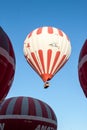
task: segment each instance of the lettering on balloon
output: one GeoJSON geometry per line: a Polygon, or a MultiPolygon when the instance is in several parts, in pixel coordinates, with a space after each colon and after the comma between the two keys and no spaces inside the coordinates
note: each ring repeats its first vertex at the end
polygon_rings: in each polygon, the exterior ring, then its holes
{"type": "Polygon", "coordinates": [[[39,125],[34,129],[37,130],[55,130],[53,127],[49,127],[44,125],[39,125]]]}

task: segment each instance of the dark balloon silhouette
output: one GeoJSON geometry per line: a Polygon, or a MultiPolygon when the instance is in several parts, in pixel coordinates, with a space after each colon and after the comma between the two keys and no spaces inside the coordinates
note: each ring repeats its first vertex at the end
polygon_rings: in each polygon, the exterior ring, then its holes
{"type": "Polygon", "coordinates": [[[8,93],[11,86],[14,78],[15,69],[16,59],[15,61],[15,56],[12,44],[8,36],[0,26],[0,102],[5,98],[8,93]]]}
{"type": "Polygon", "coordinates": [[[87,38],[85,42],[83,45],[79,55],[78,68],[78,73],[80,84],[85,95],[87,98],[87,38]]]}
{"type": "Polygon", "coordinates": [[[0,126],[2,129],[3,130],[57,130],[57,120],[56,116],[54,112],[50,106],[44,102],[40,100],[30,97],[18,96],[20,97],[15,97],[9,98],[5,100],[3,101],[5,102],[2,102],[0,110],[0,126]]]}

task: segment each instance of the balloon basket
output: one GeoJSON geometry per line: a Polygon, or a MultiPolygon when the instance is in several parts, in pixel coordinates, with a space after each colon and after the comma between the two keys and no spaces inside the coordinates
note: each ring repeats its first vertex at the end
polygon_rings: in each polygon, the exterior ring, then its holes
{"type": "Polygon", "coordinates": [[[45,89],[49,87],[49,82],[45,82],[44,87],[45,89]]]}

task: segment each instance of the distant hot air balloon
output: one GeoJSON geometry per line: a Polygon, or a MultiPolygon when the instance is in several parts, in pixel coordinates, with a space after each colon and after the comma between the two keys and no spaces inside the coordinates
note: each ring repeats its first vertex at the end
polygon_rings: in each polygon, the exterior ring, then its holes
{"type": "Polygon", "coordinates": [[[35,29],[35,30],[28,34],[24,42],[24,54],[28,62],[33,69],[37,72],[44,82],[46,82],[45,86],[43,87],[47,88],[49,85],[48,81],[58,72],[67,61],[69,58],[71,51],[71,47],[70,42],[66,34],[62,31],[54,27],[42,27],[35,29]]]}
{"type": "Polygon", "coordinates": [[[55,114],[51,107],[49,105],[42,101],[31,97],[25,97],[21,96],[23,97],[18,96],[20,97],[15,97],[9,98],[3,101],[1,105],[0,112],[0,128],[3,128],[0,130],[57,130],[57,119],[55,114]]]}
{"type": "Polygon", "coordinates": [[[79,55],[78,68],[78,73],[80,84],[85,95],[87,98],[87,38],[85,42],[83,45],[79,55]]]}
{"type": "Polygon", "coordinates": [[[8,93],[9,90],[13,81],[15,70],[15,56],[11,41],[10,40],[9,38],[2,28],[0,26],[0,102],[5,98],[8,93]]]}

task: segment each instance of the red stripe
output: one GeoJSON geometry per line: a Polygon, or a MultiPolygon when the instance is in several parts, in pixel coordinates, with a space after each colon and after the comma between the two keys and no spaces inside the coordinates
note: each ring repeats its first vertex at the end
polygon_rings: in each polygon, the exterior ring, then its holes
{"type": "Polygon", "coordinates": [[[28,37],[29,39],[32,35],[33,31],[29,33],[28,37]]]}
{"type": "Polygon", "coordinates": [[[66,59],[59,69],[60,70],[64,65],[67,61],[67,59],[66,59]]]}
{"type": "Polygon", "coordinates": [[[35,54],[32,52],[31,55],[34,61],[40,72],[41,73],[42,73],[40,67],[36,58],[35,54]]]}
{"type": "Polygon", "coordinates": [[[59,50],[57,53],[56,51],[56,55],[53,63],[52,68],[50,73],[52,74],[52,72],[56,64],[56,62],[57,62],[60,55],[60,54],[59,50]]]}
{"type": "Polygon", "coordinates": [[[47,52],[47,73],[49,73],[50,62],[51,62],[52,50],[50,48],[47,52]]]}
{"type": "Polygon", "coordinates": [[[51,34],[53,33],[53,28],[52,27],[48,27],[48,33],[51,34]]]}
{"type": "Polygon", "coordinates": [[[28,43],[27,46],[28,49],[30,47],[30,43],[28,43]]]}
{"type": "Polygon", "coordinates": [[[28,115],[32,115],[35,116],[36,115],[36,111],[34,102],[33,98],[29,97],[29,105],[28,109],[29,107],[29,111],[28,115]],[[32,107],[31,108],[31,106],[32,106],[32,107]]]}
{"type": "Polygon", "coordinates": [[[58,34],[63,37],[63,32],[62,31],[58,29],[58,34]]]}
{"type": "Polygon", "coordinates": [[[13,114],[16,114],[21,115],[21,111],[22,101],[23,97],[18,97],[14,106],[14,109],[13,114]]]}
{"type": "Polygon", "coordinates": [[[42,117],[48,118],[48,113],[45,106],[43,102],[39,100],[40,106],[41,104],[42,113],[42,117]]]}
{"type": "Polygon", "coordinates": [[[60,67],[63,62],[63,66],[64,65],[63,61],[65,60],[66,56],[67,55],[63,55],[60,61],[53,74],[53,75],[58,71],[60,71],[58,70],[62,67],[60,67]]]}
{"type": "Polygon", "coordinates": [[[57,121],[56,116],[54,113],[54,112],[50,106],[48,106],[50,109],[52,117],[52,121],[53,120],[57,121]]]}
{"type": "Polygon", "coordinates": [[[42,32],[42,28],[38,28],[36,34],[41,34],[42,32]]]}
{"type": "Polygon", "coordinates": [[[9,104],[12,99],[11,97],[10,99],[6,100],[2,106],[0,112],[1,115],[5,115],[6,113],[7,108],[9,104]]]}
{"type": "Polygon", "coordinates": [[[36,73],[40,75],[40,73],[36,67],[30,59],[27,59],[27,60],[29,64],[34,70],[36,73]]]}
{"type": "Polygon", "coordinates": [[[38,52],[42,66],[44,74],[45,73],[44,60],[43,55],[43,51],[42,50],[38,50],[38,52]]]}

